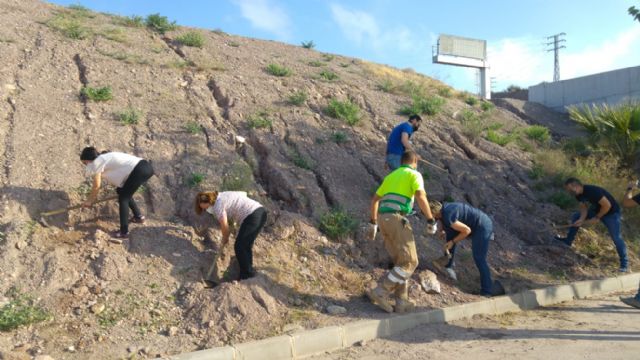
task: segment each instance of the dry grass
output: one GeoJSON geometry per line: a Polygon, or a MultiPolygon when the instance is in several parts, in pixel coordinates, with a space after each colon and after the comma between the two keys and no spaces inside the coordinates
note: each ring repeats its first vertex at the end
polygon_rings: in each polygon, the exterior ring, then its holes
{"type": "Polygon", "coordinates": [[[432,95],[437,93],[439,89],[447,86],[444,83],[417,73],[414,71],[407,69],[402,70],[384,65],[364,61],[360,64],[367,74],[372,76],[379,83],[384,83],[390,86],[391,93],[407,95],[432,95]]]}

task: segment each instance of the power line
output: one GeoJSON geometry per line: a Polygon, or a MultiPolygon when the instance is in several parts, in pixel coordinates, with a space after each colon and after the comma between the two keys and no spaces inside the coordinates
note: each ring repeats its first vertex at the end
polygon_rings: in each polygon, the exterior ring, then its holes
{"type": "Polygon", "coordinates": [[[548,46],[554,45],[552,49],[547,49],[547,52],[554,51],[554,72],[553,81],[556,82],[560,80],[560,73],[559,54],[559,50],[567,47],[561,44],[567,40],[560,38],[567,34],[563,32],[547,37],[547,40],[553,39],[553,41],[546,44],[548,46]]]}

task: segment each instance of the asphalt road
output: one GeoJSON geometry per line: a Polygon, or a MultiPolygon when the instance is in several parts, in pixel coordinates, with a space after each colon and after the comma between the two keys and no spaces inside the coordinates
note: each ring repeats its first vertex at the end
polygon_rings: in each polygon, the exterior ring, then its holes
{"type": "Polygon", "coordinates": [[[492,316],[479,316],[446,324],[424,325],[387,339],[380,339],[334,353],[313,357],[314,360],[348,360],[355,359],[368,360],[461,359],[483,360],[502,359],[582,360],[587,359],[640,359],[640,309],[630,308],[618,300],[620,295],[627,296],[631,294],[617,294],[576,301],[530,311],[492,316]]]}

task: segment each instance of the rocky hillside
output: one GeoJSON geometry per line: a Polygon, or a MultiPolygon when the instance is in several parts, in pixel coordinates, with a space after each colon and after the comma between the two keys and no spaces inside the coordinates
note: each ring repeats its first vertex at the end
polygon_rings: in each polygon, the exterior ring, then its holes
{"type": "MultiPolygon", "coordinates": [[[[179,27],[161,34],[148,28],[141,20],[91,12],[81,7],[63,8],[32,0],[0,0],[0,151],[2,155],[0,232],[0,307],[21,300],[42,309],[45,321],[0,333],[0,356],[22,359],[42,354],[71,359],[102,359],[162,356],[355,319],[387,316],[364,300],[363,291],[389,265],[381,243],[364,240],[357,226],[354,232],[335,240],[318,231],[324,214],[339,208],[358,224],[366,222],[370,197],[386,172],[383,161],[386,138],[392,127],[405,119],[397,111],[413,102],[411,95],[443,102],[413,138],[422,157],[447,170],[423,167],[430,198],[465,201],[486,211],[495,220],[496,240],[489,251],[489,262],[510,291],[565,280],[603,275],[603,270],[585,257],[568,250],[549,246],[550,221],[563,221],[566,214],[554,205],[541,203],[529,177],[534,141],[523,139],[501,146],[480,136],[479,120],[496,131],[508,132],[528,126],[526,117],[501,107],[478,104],[441,83],[412,72],[280,43],[237,37],[217,31],[179,27]],[[269,221],[264,235],[256,243],[257,278],[240,283],[225,283],[213,289],[204,289],[200,280],[219,250],[219,232],[201,229],[214,221],[192,214],[192,200],[198,189],[243,189],[269,208],[269,221]],[[88,187],[78,155],[86,145],[132,153],[151,160],[157,174],[138,196],[150,220],[143,226],[133,226],[130,239],[116,244],[104,233],[118,228],[115,203],[51,218],[47,228],[37,222],[41,212],[77,204],[85,197],[88,187]],[[344,104],[353,111],[341,120],[335,106],[344,104]]],[[[410,293],[424,309],[473,300],[479,283],[467,243],[459,253],[459,284],[443,281],[443,294],[427,295],[417,283],[441,252],[438,241],[417,235],[421,265],[410,293]]],[[[422,234],[424,219],[412,218],[416,234],[422,234]]],[[[605,266],[615,267],[615,254],[605,266]]]]}

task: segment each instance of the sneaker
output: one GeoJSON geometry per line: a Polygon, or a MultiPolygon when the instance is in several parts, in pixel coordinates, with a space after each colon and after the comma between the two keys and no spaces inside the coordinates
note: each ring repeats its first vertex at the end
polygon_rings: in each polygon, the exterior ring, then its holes
{"type": "Polygon", "coordinates": [[[449,267],[445,267],[444,269],[446,274],[454,281],[457,281],[457,276],[456,271],[449,267]]]}
{"type": "Polygon", "coordinates": [[[116,239],[127,239],[129,238],[129,234],[127,233],[117,232],[113,234],[112,233],[112,237],[116,239]]]}
{"type": "Polygon", "coordinates": [[[561,243],[559,244],[567,247],[571,247],[572,246],[568,243],[567,238],[556,235],[554,238],[553,238],[556,243],[561,243]]]}
{"type": "Polygon", "coordinates": [[[621,296],[620,300],[627,305],[640,309],[640,300],[639,300],[634,297],[622,298],[621,296]]]}
{"type": "Polygon", "coordinates": [[[396,299],[395,312],[398,313],[404,313],[412,311],[415,307],[415,303],[407,299],[396,299]]]}
{"type": "Polygon", "coordinates": [[[627,267],[620,267],[618,270],[619,273],[627,273],[629,272],[629,268],[627,267]]]}
{"type": "Polygon", "coordinates": [[[144,224],[146,219],[145,216],[136,217],[134,216],[129,219],[130,224],[131,223],[144,224]]]}
{"type": "Polygon", "coordinates": [[[392,313],[394,309],[388,300],[386,295],[382,293],[384,290],[378,287],[374,289],[370,289],[366,291],[366,296],[370,299],[372,303],[376,305],[388,313],[392,313]]]}

